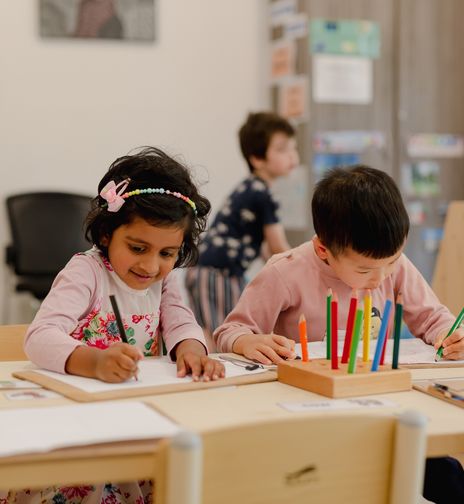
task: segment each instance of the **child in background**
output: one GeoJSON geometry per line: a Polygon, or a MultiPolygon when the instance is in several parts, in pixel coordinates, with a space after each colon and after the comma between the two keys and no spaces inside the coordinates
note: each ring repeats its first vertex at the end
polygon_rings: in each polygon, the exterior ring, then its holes
{"type": "MultiPolygon", "coordinates": [[[[313,223],[316,234],[311,240],[287,252],[271,258],[263,269],[245,289],[236,307],[213,335],[220,352],[236,352],[264,364],[278,363],[284,358],[295,358],[294,345],[298,338],[298,319],[302,313],[308,322],[308,341],[322,340],[325,335],[326,321],[325,302],[329,287],[339,296],[339,327],[345,327],[352,289],[371,289],[373,312],[382,313],[386,299],[394,300],[402,292],[405,321],[412,333],[438,349],[443,341],[445,359],[464,359],[464,328],[459,328],[449,337],[443,340],[456,318],[439,301],[423,277],[402,252],[409,230],[409,219],[399,191],[393,180],[384,172],[364,166],[355,166],[347,169],[333,169],[317,184],[312,200],[313,223]]],[[[424,497],[438,504],[464,502],[464,471],[459,461],[451,457],[427,459],[425,475],[424,497]]]]}
{"type": "MultiPolygon", "coordinates": [[[[183,304],[175,276],[171,272],[173,268],[193,264],[197,258],[197,240],[205,225],[210,206],[209,201],[199,194],[186,168],[157,148],[146,148],[138,153],[119,158],[112,164],[100,183],[87,220],[87,237],[95,244],[91,250],[74,256],[59,274],[26,335],[25,350],[31,361],[45,369],[95,378],[109,382],[121,382],[137,375],[137,362],[145,356],[159,355],[162,337],[169,355],[177,364],[178,377],[191,373],[194,380],[215,380],[224,376],[224,366],[217,361],[208,358],[203,333],[189,309],[183,304]],[[128,342],[122,343],[109,298],[110,294],[116,294],[128,342]]],[[[72,496],[91,494],[95,502],[150,502],[151,486],[148,481],[142,485],[130,484],[48,489],[47,497],[42,491],[42,499],[59,502],[77,502],[72,496]]]]}
{"type": "Polygon", "coordinates": [[[386,299],[394,300],[401,291],[403,298],[404,320],[413,334],[438,348],[443,341],[444,357],[448,359],[464,359],[464,329],[459,329],[450,337],[443,340],[456,318],[441,304],[423,277],[402,252],[409,232],[409,219],[398,189],[391,177],[384,172],[364,166],[356,166],[346,169],[334,169],[317,184],[312,200],[313,221],[316,234],[311,240],[283,254],[273,257],[245,290],[236,307],[214,334],[219,351],[239,353],[265,364],[276,363],[283,358],[294,358],[294,342],[298,340],[298,319],[302,313],[308,322],[308,341],[324,339],[326,324],[326,295],[329,288],[339,296],[339,327],[345,327],[352,289],[371,289],[373,313],[382,313],[386,299]]]}
{"type": "Polygon", "coordinates": [[[272,196],[269,188],[274,180],[288,174],[299,162],[293,127],[283,118],[273,113],[261,112],[250,114],[239,132],[241,150],[250,170],[250,176],[241,182],[226,200],[202,241],[198,266],[187,271],[186,285],[191,305],[197,319],[207,335],[211,335],[235,305],[246,283],[245,272],[249,266],[258,255],[264,242],[267,249],[267,255],[281,252],[290,248],[277,215],[278,205],[272,196]]]}

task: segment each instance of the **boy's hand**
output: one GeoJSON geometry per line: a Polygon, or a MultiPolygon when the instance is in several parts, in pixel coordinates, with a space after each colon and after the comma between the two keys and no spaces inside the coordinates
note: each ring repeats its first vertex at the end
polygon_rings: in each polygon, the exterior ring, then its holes
{"type": "Polygon", "coordinates": [[[232,352],[243,355],[249,359],[267,365],[280,363],[285,359],[294,359],[296,355],[294,350],[295,346],[295,342],[283,336],[274,334],[245,334],[237,338],[233,344],[232,352]]]}
{"type": "Polygon", "coordinates": [[[177,377],[185,377],[190,372],[194,381],[199,381],[201,377],[203,381],[217,380],[225,377],[225,369],[223,364],[217,360],[211,359],[206,355],[205,347],[198,341],[193,339],[184,340],[178,344],[176,349],[177,367],[177,377]]]}
{"type": "Polygon", "coordinates": [[[95,374],[97,378],[103,381],[113,383],[117,383],[125,381],[137,376],[138,370],[138,361],[143,359],[143,354],[139,349],[126,343],[115,343],[106,349],[98,351],[95,355],[95,374]]]}
{"type": "Polygon", "coordinates": [[[446,338],[447,331],[445,331],[439,335],[434,345],[435,349],[438,350],[442,344],[443,346],[443,358],[451,360],[460,360],[464,359],[464,328],[459,328],[452,334],[446,338]]]}

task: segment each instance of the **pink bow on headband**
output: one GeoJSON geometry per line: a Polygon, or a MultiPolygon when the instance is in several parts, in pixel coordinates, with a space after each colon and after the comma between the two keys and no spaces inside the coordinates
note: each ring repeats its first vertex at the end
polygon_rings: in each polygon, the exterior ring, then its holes
{"type": "Polygon", "coordinates": [[[122,196],[130,181],[130,179],[125,179],[116,185],[114,181],[109,181],[100,192],[100,196],[107,201],[108,207],[108,212],[117,212],[121,207],[124,204],[125,200],[122,196]]]}

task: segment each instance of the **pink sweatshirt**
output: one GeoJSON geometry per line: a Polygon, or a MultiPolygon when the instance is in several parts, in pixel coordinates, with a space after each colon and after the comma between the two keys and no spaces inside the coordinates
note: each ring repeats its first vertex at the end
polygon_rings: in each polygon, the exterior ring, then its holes
{"type": "MultiPolygon", "coordinates": [[[[305,316],[308,326],[308,341],[324,340],[326,327],[326,296],[329,288],[338,295],[339,329],[345,329],[352,289],[337,277],[331,267],[316,255],[312,240],[289,251],[273,256],[261,271],[246,288],[235,308],[227,317],[222,325],[215,330],[213,337],[220,352],[231,352],[234,341],[242,334],[268,334],[273,332],[299,342],[298,331],[298,320],[301,314],[305,316]]],[[[446,307],[442,305],[425,280],[405,255],[401,255],[393,274],[384,280],[380,287],[372,291],[373,314],[378,314],[379,327],[386,299],[394,300],[400,291],[403,296],[404,320],[412,333],[432,345],[439,333],[450,328],[454,321],[454,317],[446,307]]]]}
{"type": "Polygon", "coordinates": [[[206,346],[202,329],[196,322],[192,313],[183,303],[180,293],[175,272],[171,272],[163,281],[154,284],[145,290],[132,289],[119,278],[109,263],[96,248],[74,256],[57,276],[48,295],[42,304],[26,335],[25,350],[30,360],[39,366],[51,370],[64,373],[67,359],[76,347],[83,344],[100,348],[106,348],[114,342],[120,341],[114,314],[109,298],[109,294],[115,294],[129,343],[139,347],[145,356],[158,355],[160,349],[159,338],[162,335],[169,355],[178,343],[185,339],[196,339],[206,346]]]}

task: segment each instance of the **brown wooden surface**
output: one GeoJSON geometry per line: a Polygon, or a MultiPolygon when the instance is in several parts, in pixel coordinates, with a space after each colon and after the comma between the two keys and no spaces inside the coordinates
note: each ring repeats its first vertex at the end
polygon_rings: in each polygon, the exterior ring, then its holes
{"type": "Polygon", "coordinates": [[[24,337],[28,327],[28,325],[0,325],[0,361],[18,361],[27,360],[27,356],[24,352],[23,347],[24,337]]]}
{"type": "Polygon", "coordinates": [[[47,389],[54,391],[73,400],[81,402],[87,402],[118,399],[179,392],[191,390],[198,390],[229,386],[232,385],[242,385],[267,382],[276,380],[277,376],[276,372],[271,370],[257,374],[246,375],[206,382],[194,382],[143,387],[144,388],[123,389],[104,392],[100,392],[90,393],[45,375],[36,372],[32,370],[15,371],[12,375],[16,378],[27,380],[40,385],[47,389]]]}
{"type": "Polygon", "coordinates": [[[370,370],[372,363],[363,363],[360,359],[355,372],[351,374],[347,373],[348,364],[339,364],[339,370],[332,370],[329,360],[315,360],[309,362],[295,361],[278,364],[278,381],[332,398],[351,397],[402,391],[411,389],[411,372],[403,369],[392,370],[390,366],[380,366],[378,371],[374,372],[370,370]]]}

